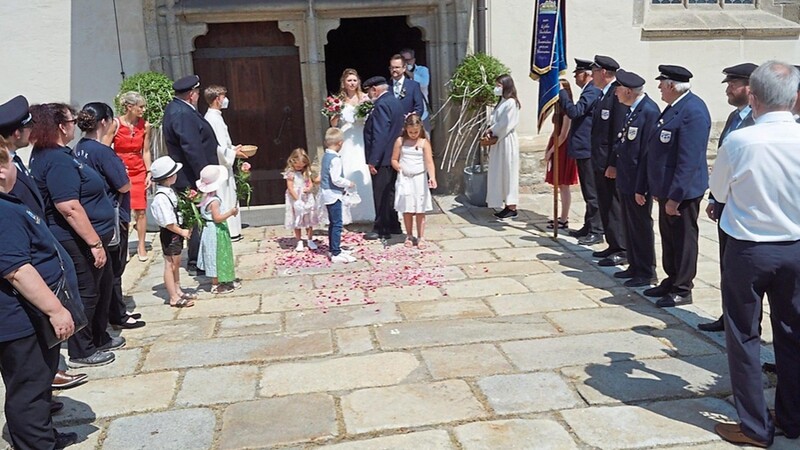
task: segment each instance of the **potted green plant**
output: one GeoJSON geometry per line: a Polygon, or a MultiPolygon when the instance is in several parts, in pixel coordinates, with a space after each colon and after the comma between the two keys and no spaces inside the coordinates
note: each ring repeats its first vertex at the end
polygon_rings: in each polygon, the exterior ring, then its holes
{"type": "Polygon", "coordinates": [[[464,194],[470,203],[477,206],[486,206],[487,166],[488,157],[487,150],[479,147],[479,139],[487,127],[488,108],[497,102],[497,97],[493,94],[494,80],[502,74],[509,73],[509,69],[495,57],[482,53],[477,53],[468,56],[461,62],[448,82],[449,94],[445,106],[455,117],[453,125],[449,128],[441,165],[449,171],[464,159],[464,194]]]}

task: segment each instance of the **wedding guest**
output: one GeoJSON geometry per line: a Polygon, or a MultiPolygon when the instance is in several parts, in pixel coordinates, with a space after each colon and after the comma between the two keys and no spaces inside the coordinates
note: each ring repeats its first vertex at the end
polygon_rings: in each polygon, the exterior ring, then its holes
{"type": "Polygon", "coordinates": [[[357,261],[354,257],[340,248],[342,228],[342,198],[345,189],[354,187],[354,183],[346,179],[343,175],[341,163],[338,153],[342,146],[343,140],[343,133],[338,128],[329,128],[325,135],[325,145],[326,149],[322,159],[321,178],[321,198],[325,205],[328,213],[329,223],[328,233],[330,253],[330,262],[335,263],[348,263],[357,261]]]}
{"type": "Polygon", "coordinates": [[[396,54],[391,57],[389,69],[391,76],[392,95],[400,101],[404,114],[415,113],[419,116],[422,116],[424,112],[424,101],[421,89],[419,83],[415,81],[405,77],[405,66],[403,56],[396,54]]]}
{"type": "Polygon", "coordinates": [[[314,184],[320,182],[312,175],[310,159],[305,150],[300,147],[292,151],[287,161],[287,165],[283,173],[287,188],[285,194],[285,217],[284,224],[285,228],[294,230],[294,234],[296,241],[295,251],[316,250],[318,246],[313,239],[313,228],[320,224],[322,218],[319,209],[319,197],[313,193],[314,184]],[[306,232],[307,239],[304,243],[302,238],[303,231],[306,232]]]}
{"type": "MultiPolygon", "coordinates": [[[[227,125],[222,116],[222,110],[227,109],[230,103],[225,86],[211,85],[204,90],[204,97],[209,106],[204,116],[205,120],[211,125],[218,143],[217,150],[217,155],[220,164],[226,168],[228,175],[225,182],[221,184],[217,193],[222,202],[221,208],[228,210],[238,206],[237,194],[233,167],[237,158],[248,158],[242,151],[242,145],[233,146],[227,125]]],[[[238,214],[228,217],[227,223],[232,243],[242,240],[241,231],[242,227],[241,218],[238,214]]]]}
{"type": "MultiPolygon", "coordinates": [[[[150,163],[151,165],[150,140],[151,125],[143,118],[146,108],[146,99],[137,92],[131,91],[122,94],[119,99],[125,113],[121,116],[115,119],[116,130],[112,129],[113,135],[111,143],[115,151],[126,167],[131,184],[130,194],[123,199],[120,209],[126,211],[126,216],[130,215],[128,211],[132,210],[134,227],[136,228],[138,240],[137,255],[139,261],[144,262],[149,259],[146,248],[146,239],[147,219],[146,215],[147,203],[147,191],[151,183],[150,163]]],[[[127,245],[125,249],[127,261],[127,245]]],[[[110,145],[105,140],[103,144],[110,145]]]]}
{"type": "Polygon", "coordinates": [[[497,143],[491,147],[489,154],[489,161],[487,195],[487,203],[490,208],[498,208],[505,205],[502,210],[493,214],[498,218],[503,219],[517,217],[517,205],[519,197],[519,145],[515,129],[519,122],[519,113],[520,105],[513,79],[507,73],[497,77],[495,81],[494,95],[498,96],[499,100],[492,113],[490,120],[490,125],[487,135],[498,139],[497,143]]]}
{"type": "MultiPolygon", "coordinates": [[[[560,229],[568,229],[568,221],[571,202],[571,195],[570,186],[578,184],[578,172],[576,161],[569,156],[568,146],[567,142],[571,124],[571,120],[564,110],[558,109],[558,113],[553,115],[553,124],[560,123],[560,132],[557,136],[554,130],[550,137],[545,154],[545,159],[547,166],[545,181],[550,184],[554,184],[554,169],[553,156],[555,152],[556,145],[558,145],[558,186],[561,203],[561,213],[558,218],[549,221],[548,228],[553,229],[556,225],[560,229]]],[[[565,80],[560,80],[561,87],[570,103],[572,102],[572,94],[570,84],[565,80]]]]}
{"type": "Polygon", "coordinates": [[[200,251],[198,259],[198,267],[204,270],[207,276],[212,278],[211,294],[223,294],[232,292],[241,286],[240,282],[236,281],[234,263],[234,258],[229,231],[227,227],[227,219],[232,216],[236,216],[239,212],[237,206],[227,210],[222,210],[222,203],[218,193],[220,186],[224,185],[228,174],[227,168],[221,165],[212,165],[204,168],[201,172],[201,177],[197,184],[198,190],[204,193],[202,200],[198,206],[205,224],[202,233],[200,251]]]}
{"type": "Polygon", "coordinates": [[[406,66],[406,77],[418,83],[422,92],[424,105],[424,111],[422,117],[423,125],[426,131],[426,134],[430,135],[430,121],[429,117],[430,111],[430,101],[429,88],[431,81],[431,76],[428,67],[416,64],[415,51],[409,48],[405,48],[399,52],[406,66]]]}
{"type": "Polygon", "coordinates": [[[113,362],[115,357],[113,350],[125,346],[125,339],[121,337],[111,337],[107,332],[109,307],[111,296],[111,276],[110,267],[107,263],[108,245],[114,235],[114,215],[113,206],[106,195],[102,178],[94,169],[78,161],[67,144],[74,139],[77,118],[73,109],[67,105],[58,103],[35,105],[30,108],[34,123],[29,140],[33,143],[30,168],[45,203],[45,219],[51,231],[73,260],[80,288],[80,295],[89,324],[70,338],[68,343],[70,367],[100,366],[113,362]]]}

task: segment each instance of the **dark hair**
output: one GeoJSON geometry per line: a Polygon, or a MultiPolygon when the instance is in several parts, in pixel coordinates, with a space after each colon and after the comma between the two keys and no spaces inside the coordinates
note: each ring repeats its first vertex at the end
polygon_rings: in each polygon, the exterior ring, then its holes
{"type": "Polygon", "coordinates": [[[415,113],[410,113],[405,117],[402,136],[405,140],[409,138],[406,128],[409,126],[413,126],[417,125],[420,126],[420,138],[426,139],[427,137],[422,121],[419,116],[415,113]]]}
{"type": "Polygon", "coordinates": [[[404,58],[399,54],[394,54],[390,59],[390,63],[395,60],[399,60],[404,62],[404,58]]]}
{"type": "Polygon", "coordinates": [[[60,129],[59,125],[66,123],[69,112],[74,116],[76,112],[71,106],[61,103],[47,103],[31,106],[29,110],[34,122],[30,136],[30,142],[32,142],[35,148],[53,148],[60,147],[59,138],[60,129]]]}
{"type": "Polygon", "coordinates": [[[513,98],[516,103],[518,108],[521,108],[521,104],[518,99],[516,89],[513,80],[510,75],[506,74],[502,74],[495,79],[495,82],[501,84],[503,88],[502,97],[504,99],[513,98]]]}
{"type": "Polygon", "coordinates": [[[85,105],[77,116],[77,126],[84,132],[90,132],[95,131],[102,120],[109,120],[113,119],[114,115],[113,111],[110,106],[102,102],[93,102],[85,105]]]}
{"type": "Polygon", "coordinates": [[[399,54],[403,55],[401,54],[407,53],[411,55],[411,58],[415,58],[415,52],[413,49],[409,48],[403,48],[399,53],[399,54]]]}

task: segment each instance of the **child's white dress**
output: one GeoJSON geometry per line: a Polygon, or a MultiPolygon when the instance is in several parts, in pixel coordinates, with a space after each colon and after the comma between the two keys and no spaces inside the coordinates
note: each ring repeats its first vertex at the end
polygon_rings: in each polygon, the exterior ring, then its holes
{"type": "Polygon", "coordinates": [[[313,188],[313,183],[309,180],[305,180],[301,171],[288,171],[283,174],[285,179],[294,179],[294,190],[298,197],[296,202],[287,189],[285,196],[285,219],[284,226],[288,229],[303,229],[318,226],[322,221],[322,214],[320,210],[321,206],[317,195],[313,191],[306,193],[302,192],[306,187],[313,188]]]}
{"type": "Polygon", "coordinates": [[[414,146],[408,146],[402,145],[399,162],[402,170],[397,175],[395,190],[395,197],[394,208],[399,213],[424,213],[432,210],[432,201],[424,159],[424,147],[420,145],[414,146]]]}

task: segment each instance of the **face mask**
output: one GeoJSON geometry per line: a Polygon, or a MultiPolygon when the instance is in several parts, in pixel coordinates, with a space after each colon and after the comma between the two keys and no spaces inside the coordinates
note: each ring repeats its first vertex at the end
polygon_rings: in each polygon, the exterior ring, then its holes
{"type": "Polygon", "coordinates": [[[501,96],[503,92],[503,88],[499,86],[495,86],[493,90],[493,94],[496,96],[501,96]]]}
{"type": "Polygon", "coordinates": [[[221,104],[221,109],[227,109],[229,105],[230,102],[228,98],[226,97],[224,97],[221,104]]]}
{"type": "Polygon", "coordinates": [[[415,66],[416,65],[411,64],[407,64],[406,67],[407,71],[412,72],[414,70],[415,66]]]}

